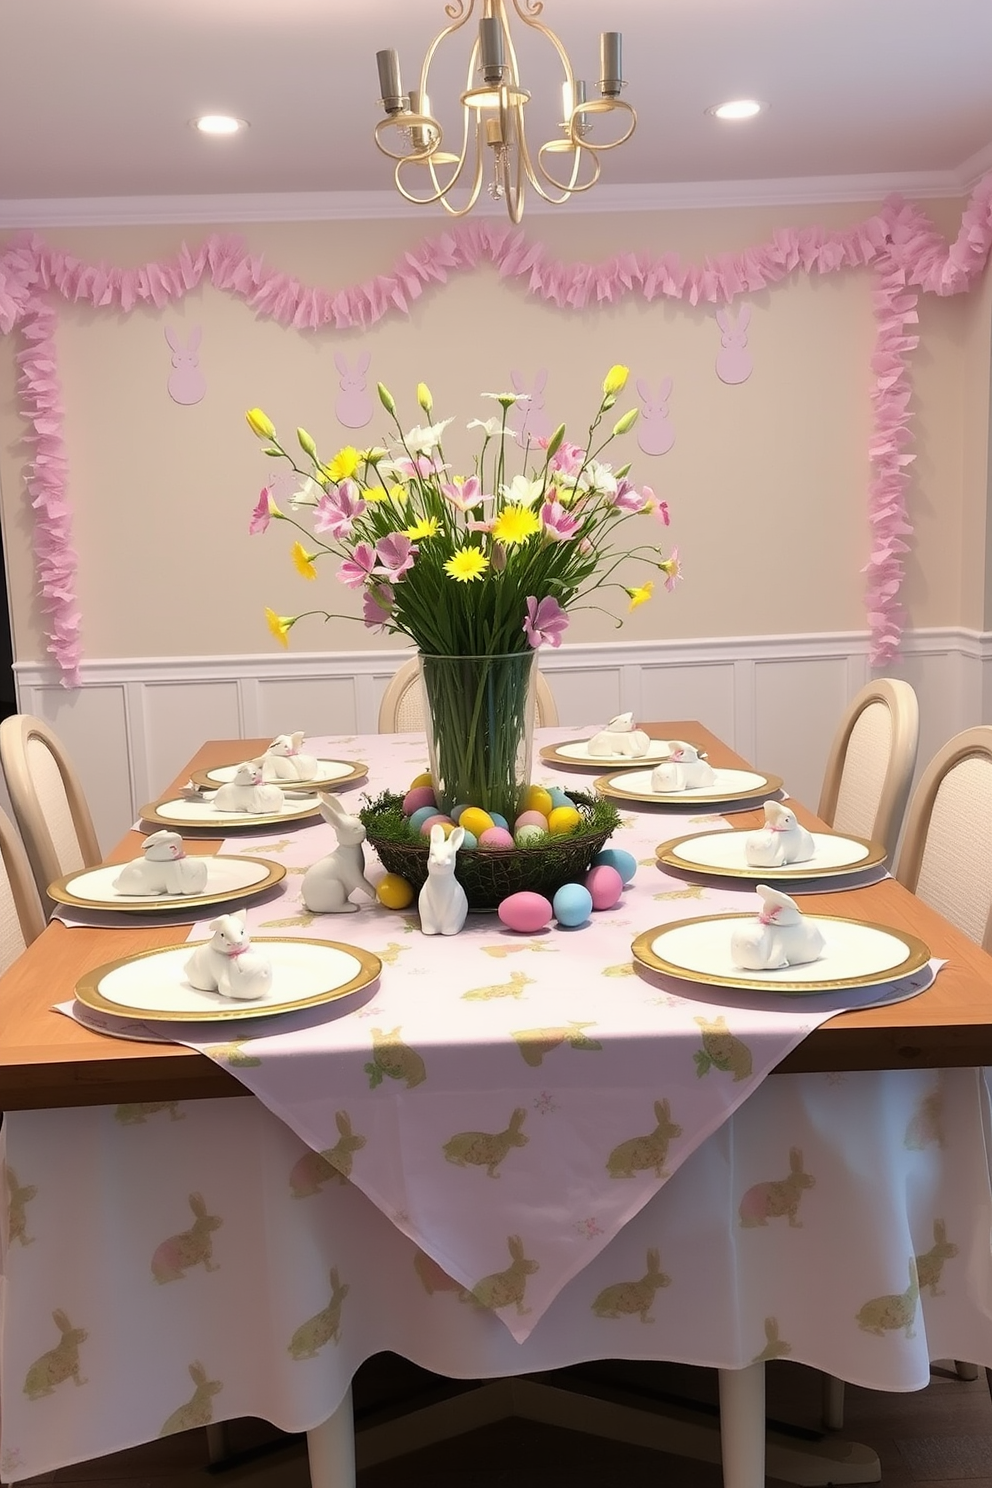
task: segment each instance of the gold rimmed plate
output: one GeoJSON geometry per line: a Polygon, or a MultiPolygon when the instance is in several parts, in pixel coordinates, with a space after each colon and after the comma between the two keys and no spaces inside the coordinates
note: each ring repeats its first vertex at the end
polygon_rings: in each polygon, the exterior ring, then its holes
{"type": "Polygon", "coordinates": [[[217,1022],[266,1017],[340,1001],[370,986],[381,974],[381,960],[370,952],[348,944],[322,940],[257,937],[251,943],[272,962],[273,980],[269,994],[255,1001],[236,1001],[193,988],[184,975],[185,964],[201,941],[136,953],[90,970],[76,983],[75,998],[85,1007],[120,1018],[132,1018],[147,1022],[217,1022]]]}
{"type": "Polygon", "coordinates": [[[696,808],[717,808],[742,802],[758,802],[776,794],[782,787],[782,778],[755,771],[725,768],[715,770],[715,780],[708,786],[678,791],[659,792],[653,789],[651,784],[652,769],[626,770],[603,775],[594,782],[594,788],[602,797],[627,803],[696,808]]]}
{"type": "Polygon", "coordinates": [[[810,859],[775,868],[757,867],[746,863],[745,842],[754,833],[749,829],[705,833],[676,837],[660,844],[656,849],[659,864],[678,870],[699,872],[708,875],[764,882],[777,879],[795,881],[846,876],[875,869],[886,862],[886,851],[881,845],[862,838],[830,833],[812,833],[814,853],[810,859]]]}
{"type": "Polygon", "coordinates": [[[670,740],[652,739],[646,754],[638,758],[620,755],[591,755],[588,749],[589,739],[577,739],[543,747],[539,752],[541,759],[547,763],[575,769],[588,770],[643,770],[646,764],[653,765],[670,759],[670,740]]]}
{"type": "Polygon", "coordinates": [[[217,836],[219,828],[224,835],[233,831],[250,832],[269,825],[283,825],[320,816],[319,802],[316,795],[286,795],[280,812],[257,814],[218,811],[209,800],[193,800],[177,797],[143,806],[139,814],[141,820],[161,826],[181,830],[189,829],[210,830],[217,836]]]}
{"type": "MultiPolygon", "coordinates": [[[[266,782],[291,790],[311,787],[323,790],[334,790],[347,785],[351,785],[366,778],[368,774],[368,765],[360,761],[319,758],[317,762],[317,775],[305,779],[281,780],[276,779],[266,782]]],[[[191,778],[194,785],[213,789],[234,780],[239,766],[244,760],[193,772],[191,778]]]]}
{"type": "Polygon", "coordinates": [[[285,866],[261,858],[246,856],[204,855],[202,859],[207,865],[207,885],[201,893],[178,895],[140,895],[119,893],[112,885],[122,871],[122,864],[78,870],[55,881],[48,889],[49,898],[72,908],[120,913],[146,914],[204,908],[209,906],[249,900],[262,894],[282,881],[286,875],[285,866]]]}
{"type": "Polygon", "coordinates": [[[732,931],[742,923],[755,921],[756,914],[725,913],[678,921],[643,932],[632,944],[634,960],[653,971],[702,986],[801,995],[885,985],[917,972],[929,962],[931,953],[924,941],[904,931],[836,916],[810,914],[804,918],[819,928],[824,938],[824,951],[818,960],[807,964],[762,971],[742,970],[734,965],[730,951],[732,931]]]}

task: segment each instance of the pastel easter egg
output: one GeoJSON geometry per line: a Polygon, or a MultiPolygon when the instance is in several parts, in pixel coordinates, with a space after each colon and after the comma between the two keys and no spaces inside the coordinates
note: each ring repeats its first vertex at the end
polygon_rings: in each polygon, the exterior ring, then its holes
{"type": "Polygon", "coordinates": [[[532,848],[542,845],[546,842],[548,834],[546,828],[541,828],[528,823],[514,831],[513,838],[515,845],[519,848],[532,848]]]}
{"type": "Polygon", "coordinates": [[[491,811],[489,814],[491,818],[493,825],[501,827],[505,830],[509,830],[509,823],[506,817],[497,812],[491,811]]]}
{"type": "Polygon", "coordinates": [[[480,849],[499,851],[514,848],[514,838],[507,829],[496,826],[492,826],[480,833],[478,840],[480,849]]]}
{"type": "Polygon", "coordinates": [[[477,835],[463,828],[464,834],[461,851],[477,849],[479,845],[477,835]]]}
{"type": "Polygon", "coordinates": [[[607,865],[616,869],[625,885],[631,882],[636,873],[637,863],[633,855],[623,849],[607,847],[597,853],[593,860],[593,866],[607,865]]]}
{"type": "Polygon", "coordinates": [[[460,824],[462,815],[467,808],[467,803],[462,803],[454,806],[450,813],[452,819],[458,824],[460,824]]]}
{"type": "Polygon", "coordinates": [[[542,786],[532,784],[528,789],[525,795],[523,804],[525,810],[536,810],[546,817],[550,814],[554,804],[550,792],[542,786]]]}
{"type": "Polygon", "coordinates": [[[414,898],[414,890],[412,886],[406,879],[399,875],[391,873],[387,873],[377,886],[377,896],[380,903],[386,908],[399,910],[405,908],[411,904],[414,898]]]}
{"type": "Polygon", "coordinates": [[[409,815],[423,806],[430,806],[437,810],[436,796],[432,788],[425,786],[419,786],[408,791],[403,801],[402,807],[404,814],[409,815]]]}
{"type": "Polygon", "coordinates": [[[593,910],[607,910],[613,908],[619,901],[622,895],[624,886],[622,878],[617,869],[609,865],[602,864],[592,867],[585,876],[584,883],[591,896],[593,910]]]}
{"type": "Polygon", "coordinates": [[[410,825],[417,831],[419,831],[424,822],[433,817],[435,817],[439,814],[435,804],[423,806],[419,808],[410,815],[409,820],[410,825]]]}
{"type": "Polygon", "coordinates": [[[553,902],[554,915],[560,925],[568,928],[580,926],[588,920],[593,908],[591,894],[582,884],[571,883],[563,886],[556,892],[553,902]]]}
{"type": "Polygon", "coordinates": [[[450,818],[440,813],[435,812],[421,823],[419,830],[422,835],[429,837],[433,826],[440,825],[445,828],[445,836],[450,835],[450,831],[453,830],[455,825],[450,818]]]}
{"type": "Polygon", "coordinates": [[[547,788],[552,801],[553,807],[566,806],[574,806],[574,802],[565,792],[560,786],[551,786],[547,788]]]}
{"type": "Polygon", "coordinates": [[[517,816],[513,829],[517,830],[526,826],[534,826],[546,833],[548,825],[547,817],[538,811],[526,811],[517,816]]]}
{"type": "Polygon", "coordinates": [[[433,783],[432,776],[428,770],[417,775],[411,783],[410,789],[422,787],[429,787],[433,790],[433,783]]]}
{"type": "Polygon", "coordinates": [[[550,922],[553,912],[552,905],[544,896],[528,891],[521,891],[510,896],[503,900],[498,907],[498,918],[509,928],[518,932],[531,934],[546,927],[550,922]]]}
{"type": "Polygon", "coordinates": [[[548,818],[549,831],[554,835],[560,835],[569,833],[582,824],[582,816],[574,806],[560,806],[552,809],[548,818]]]}
{"type": "Polygon", "coordinates": [[[481,839],[483,833],[494,826],[493,820],[489,814],[477,807],[469,806],[463,810],[459,819],[459,825],[472,832],[476,837],[481,839]]]}

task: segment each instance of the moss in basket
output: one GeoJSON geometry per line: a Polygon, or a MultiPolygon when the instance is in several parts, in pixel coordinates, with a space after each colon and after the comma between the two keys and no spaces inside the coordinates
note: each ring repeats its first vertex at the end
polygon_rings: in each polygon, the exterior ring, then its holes
{"type": "MultiPolygon", "coordinates": [[[[383,842],[404,846],[428,847],[428,838],[412,826],[402,810],[403,797],[387,791],[372,799],[366,798],[367,804],[360,809],[359,816],[367,831],[383,842]]],[[[615,806],[605,799],[574,791],[570,795],[583,816],[580,824],[570,832],[544,836],[532,847],[514,847],[513,852],[545,851],[553,845],[564,845],[582,838],[616,830],[620,823],[620,816],[615,806]]]]}

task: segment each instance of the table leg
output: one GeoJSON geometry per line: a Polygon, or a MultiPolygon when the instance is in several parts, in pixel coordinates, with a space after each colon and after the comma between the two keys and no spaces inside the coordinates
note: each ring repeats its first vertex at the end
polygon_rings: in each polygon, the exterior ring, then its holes
{"type": "Polygon", "coordinates": [[[354,1425],[351,1388],[337,1410],[320,1425],[307,1433],[307,1441],[311,1488],[356,1488],[354,1425]]]}
{"type": "Polygon", "coordinates": [[[762,1361],[740,1370],[719,1370],[721,1446],[724,1488],[765,1488],[765,1384],[764,1365],[762,1361]]]}

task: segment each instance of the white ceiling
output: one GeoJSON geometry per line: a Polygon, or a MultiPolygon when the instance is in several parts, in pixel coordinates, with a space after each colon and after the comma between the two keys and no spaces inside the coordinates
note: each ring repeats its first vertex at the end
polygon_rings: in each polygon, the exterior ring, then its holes
{"type": "MultiPolygon", "coordinates": [[[[103,0],[0,0],[0,202],[8,223],[17,219],[16,205],[46,199],[387,191],[390,166],[374,149],[370,133],[379,115],[374,52],[387,45],[399,48],[406,87],[415,81],[425,46],[445,20],[441,0],[103,0]],[[204,139],[187,122],[209,110],[233,113],[250,120],[250,130],[234,140],[204,139]]],[[[640,114],[635,139],[604,161],[604,181],[629,192],[633,186],[827,177],[916,178],[936,194],[967,186],[992,159],[992,0],[546,0],[543,19],[559,33],[579,74],[595,77],[599,32],[605,25],[624,31],[627,95],[640,114]],[[707,105],[738,95],[761,97],[772,107],[750,124],[723,125],[703,113],[707,105]]],[[[523,79],[536,96],[528,112],[550,132],[558,76],[529,38],[520,48],[523,79]]],[[[440,70],[431,98],[445,123],[441,99],[465,86],[461,36],[456,64],[440,70]]]]}

